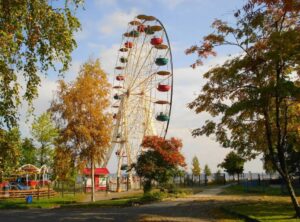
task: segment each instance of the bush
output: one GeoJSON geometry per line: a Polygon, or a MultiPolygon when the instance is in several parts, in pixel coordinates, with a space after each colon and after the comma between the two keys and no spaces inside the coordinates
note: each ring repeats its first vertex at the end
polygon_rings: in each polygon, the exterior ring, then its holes
{"type": "Polygon", "coordinates": [[[146,202],[162,201],[163,199],[167,197],[167,194],[163,192],[148,192],[147,194],[146,192],[140,200],[145,203],[146,202]]]}

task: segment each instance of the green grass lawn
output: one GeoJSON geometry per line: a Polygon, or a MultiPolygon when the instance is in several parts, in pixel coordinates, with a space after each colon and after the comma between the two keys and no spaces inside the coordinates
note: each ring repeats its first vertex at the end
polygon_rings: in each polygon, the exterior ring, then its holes
{"type": "Polygon", "coordinates": [[[33,202],[31,204],[27,204],[25,200],[26,199],[15,199],[1,200],[0,203],[0,209],[19,209],[40,208],[52,208],[59,207],[63,205],[73,204],[79,201],[83,198],[83,195],[78,195],[80,194],[75,195],[67,194],[68,195],[64,195],[64,197],[58,196],[50,198],[51,199],[45,198],[41,198],[38,200],[35,198],[33,198],[33,202]]]}
{"type": "MultiPolygon", "coordinates": [[[[223,195],[250,195],[248,196],[255,195],[259,195],[278,196],[288,196],[287,192],[282,192],[281,188],[278,186],[279,187],[265,186],[256,186],[248,187],[241,185],[233,185],[228,187],[220,194],[223,195]]],[[[298,191],[300,190],[295,190],[298,191]]],[[[296,192],[299,193],[300,193],[300,192],[296,192]]]]}
{"type": "Polygon", "coordinates": [[[295,214],[293,207],[288,195],[284,194],[283,195],[280,187],[252,187],[249,189],[245,189],[245,187],[241,185],[234,185],[226,188],[220,195],[235,195],[244,196],[250,198],[253,196],[253,201],[242,202],[238,204],[230,204],[222,208],[227,212],[231,212],[238,215],[243,215],[252,219],[260,221],[274,221],[278,222],[285,221],[293,222],[296,221],[300,222],[300,219],[292,219],[295,214]],[[263,199],[258,197],[263,196],[263,199]]]}
{"type": "Polygon", "coordinates": [[[143,204],[156,201],[160,201],[167,198],[174,198],[186,196],[186,195],[201,192],[201,189],[197,188],[179,188],[181,189],[176,189],[174,193],[159,192],[159,190],[155,189],[150,194],[144,195],[142,193],[134,194],[120,198],[116,198],[109,200],[100,200],[93,203],[83,203],[81,200],[86,196],[83,194],[76,194],[75,196],[72,194],[65,194],[64,197],[58,196],[50,198],[41,198],[38,200],[34,197],[32,204],[26,204],[25,199],[9,199],[0,201],[0,209],[18,209],[41,208],[69,207],[89,207],[122,206],[130,206],[136,204],[143,204]]]}
{"type": "Polygon", "coordinates": [[[263,201],[265,202],[241,204],[229,206],[224,207],[226,211],[232,212],[236,214],[244,215],[252,219],[255,219],[259,221],[268,221],[285,222],[283,221],[290,222],[299,222],[300,220],[300,219],[293,219],[294,211],[294,210],[291,204],[289,204],[281,202],[271,202],[263,201]]]}

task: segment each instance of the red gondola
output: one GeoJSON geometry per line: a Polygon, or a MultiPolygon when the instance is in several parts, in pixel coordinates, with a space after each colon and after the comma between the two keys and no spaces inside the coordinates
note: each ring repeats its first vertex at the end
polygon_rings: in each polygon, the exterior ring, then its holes
{"type": "Polygon", "coordinates": [[[159,84],[157,88],[158,91],[162,92],[166,92],[170,90],[171,88],[171,86],[169,85],[159,84]]]}
{"type": "Polygon", "coordinates": [[[154,45],[158,45],[162,44],[163,40],[162,38],[155,37],[151,39],[151,44],[154,45]]]}
{"type": "Polygon", "coordinates": [[[116,78],[116,80],[121,81],[123,81],[125,79],[123,75],[117,75],[116,78]]]}
{"type": "Polygon", "coordinates": [[[125,44],[124,44],[126,48],[132,48],[133,47],[133,43],[131,42],[125,42],[125,44]]]}

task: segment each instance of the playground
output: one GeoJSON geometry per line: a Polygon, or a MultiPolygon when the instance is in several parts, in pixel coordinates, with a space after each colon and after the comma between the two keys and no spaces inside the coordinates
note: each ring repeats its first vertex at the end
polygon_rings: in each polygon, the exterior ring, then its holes
{"type": "Polygon", "coordinates": [[[2,179],[3,182],[0,185],[1,190],[0,193],[0,199],[10,199],[22,198],[24,199],[29,196],[36,198],[45,197],[51,197],[55,195],[55,193],[50,186],[51,182],[48,177],[49,173],[46,164],[39,168],[31,164],[26,164],[17,169],[14,173],[9,175],[5,175],[2,179]]]}

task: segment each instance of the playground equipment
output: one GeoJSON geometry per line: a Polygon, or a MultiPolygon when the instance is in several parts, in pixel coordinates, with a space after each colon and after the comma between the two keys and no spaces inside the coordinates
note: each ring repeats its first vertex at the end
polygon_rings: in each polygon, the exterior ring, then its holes
{"type": "Polygon", "coordinates": [[[115,76],[113,84],[113,96],[114,124],[112,139],[112,145],[107,153],[105,161],[102,167],[106,166],[113,153],[117,155],[118,162],[117,173],[118,180],[120,179],[122,170],[127,170],[130,185],[132,181],[132,164],[136,162],[138,156],[142,150],[141,145],[144,136],[155,135],[165,137],[167,133],[170,120],[172,102],[173,84],[173,65],[170,44],[166,30],[162,23],[156,18],[152,16],[138,15],[134,20],[129,23],[127,31],[123,35],[121,45],[119,50],[115,68],[115,76]]]}
{"type": "Polygon", "coordinates": [[[26,164],[22,166],[16,171],[16,172],[8,177],[6,181],[1,184],[1,186],[3,190],[27,190],[34,189],[38,186],[42,187],[43,186],[48,184],[49,183],[48,176],[48,168],[45,164],[40,168],[37,167],[31,164],[26,164]]]}
{"type": "MultiPolygon", "coordinates": [[[[37,196],[37,195],[41,196],[43,192],[42,190],[44,186],[49,184],[50,180],[48,178],[48,174],[49,168],[45,165],[39,168],[31,164],[27,164],[22,166],[13,174],[9,175],[3,183],[0,183],[0,198],[11,198],[9,197],[18,198],[22,197],[26,194],[37,196]]],[[[46,187],[44,193],[47,191],[47,196],[51,191],[51,195],[53,194],[52,190],[50,191],[46,187]]]]}

